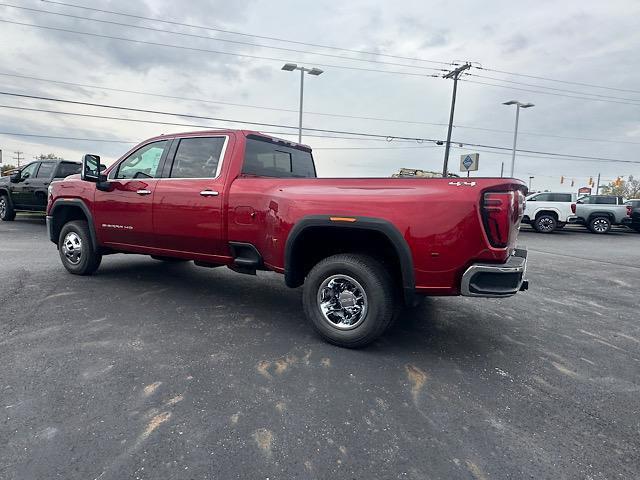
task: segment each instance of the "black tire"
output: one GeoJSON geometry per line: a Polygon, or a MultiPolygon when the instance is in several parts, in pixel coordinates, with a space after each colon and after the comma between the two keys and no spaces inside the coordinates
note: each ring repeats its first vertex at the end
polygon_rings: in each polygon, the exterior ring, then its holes
{"type": "Polygon", "coordinates": [[[611,222],[609,217],[603,216],[595,216],[590,219],[588,226],[589,230],[593,233],[598,234],[604,234],[608,233],[611,229],[611,222]]]}
{"type": "Polygon", "coordinates": [[[640,233],[640,225],[633,225],[635,226],[630,227],[638,233],[640,233]]]}
{"type": "Polygon", "coordinates": [[[15,219],[16,213],[12,206],[10,201],[7,195],[2,195],[0,198],[0,219],[3,221],[12,221],[15,219]]]}
{"type": "Polygon", "coordinates": [[[90,275],[94,273],[100,265],[103,256],[94,250],[87,221],[77,220],[66,223],[61,230],[58,241],[58,248],[60,257],[64,266],[70,273],[78,275],[90,275]]]}
{"type": "Polygon", "coordinates": [[[178,258],[161,256],[151,255],[151,257],[155,260],[161,261],[178,263],[181,262],[188,262],[189,260],[178,258]]]}
{"type": "Polygon", "coordinates": [[[558,224],[557,220],[553,215],[547,214],[542,214],[537,216],[533,224],[535,230],[540,233],[553,233],[556,229],[558,224]]]}
{"type": "MultiPolygon", "coordinates": [[[[396,297],[391,276],[386,268],[379,262],[370,256],[359,254],[337,254],[322,260],[311,269],[305,281],[303,291],[303,303],[305,314],[318,334],[330,343],[347,348],[359,348],[370,344],[382,334],[390,324],[396,311],[396,297]],[[341,328],[327,318],[321,309],[319,298],[323,293],[336,292],[340,290],[341,294],[347,294],[344,299],[345,303],[354,302],[350,305],[360,306],[357,297],[361,293],[367,308],[361,319],[357,318],[353,326],[343,324],[341,328]],[[339,290],[341,285],[346,285],[347,289],[339,290]],[[332,284],[337,285],[333,289],[328,286],[332,284]],[[351,292],[348,287],[355,287],[351,292]],[[349,294],[355,295],[351,299],[349,294]],[[327,287],[322,286],[328,282],[327,287]]],[[[327,297],[338,301],[336,295],[327,295],[327,297]]]]}

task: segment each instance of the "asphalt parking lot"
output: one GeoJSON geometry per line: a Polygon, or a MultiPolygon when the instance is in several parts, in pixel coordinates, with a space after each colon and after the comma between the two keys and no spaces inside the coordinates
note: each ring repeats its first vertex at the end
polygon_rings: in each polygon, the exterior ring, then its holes
{"type": "Polygon", "coordinates": [[[522,479],[640,479],[640,321],[638,295],[640,284],[640,234],[620,231],[600,237],[578,227],[543,236],[523,227],[519,242],[529,248],[529,291],[510,299],[433,298],[405,316],[397,327],[368,349],[354,351],[336,348],[321,341],[303,319],[300,291],[287,289],[277,275],[242,276],[225,269],[202,269],[189,264],[168,265],[142,256],[106,256],[96,276],[85,278],[67,274],[47,237],[43,220],[19,216],[15,222],[0,224],[0,479],[151,479],[309,478],[522,479]]]}

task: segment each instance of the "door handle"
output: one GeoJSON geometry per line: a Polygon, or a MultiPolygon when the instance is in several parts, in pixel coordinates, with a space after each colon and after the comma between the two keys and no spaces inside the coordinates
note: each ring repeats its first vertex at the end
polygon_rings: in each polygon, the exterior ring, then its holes
{"type": "Polygon", "coordinates": [[[147,195],[151,194],[151,191],[149,190],[144,189],[140,189],[135,192],[139,195],[147,195]]]}
{"type": "Polygon", "coordinates": [[[204,190],[200,192],[201,197],[202,196],[218,196],[219,194],[219,192],[211,190],[204,190]]]}

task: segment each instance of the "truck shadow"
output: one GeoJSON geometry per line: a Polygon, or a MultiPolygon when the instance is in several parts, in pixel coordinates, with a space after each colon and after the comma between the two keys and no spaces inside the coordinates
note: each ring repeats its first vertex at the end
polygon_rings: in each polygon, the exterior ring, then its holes
{"type": "MultiPolygon", "coordinates": [[[[298,344],[310,342],[317,346],[324,343],[314,332],[302,313],[302,288],[290,289],[285,286],[281,276],[273,273],[260,273],[258,277],[236,274],[223,267],[212,269],[195,267],[189,262],[172,264],[138,257],[138,261],[127,258],[127,262],[110,262],[107,258],[94,278],[102,291],[111,291],[118,287],[130,290],[131,300],[137,298],[144,305],[152,305],[161,312],[175,309],[175,303],[183,306],[181,322],[193,321],[194,313],[215,307],[229,313],[228,318],[210,318],[206,323],[229,322],[231,327],[238,317],[254,317],[273,335],[288,335],[291,342],[298,344]]],[[[419,307],[404,310],[393,327],[371,346],[359,351],[387,355],[419,351],[455,358],[484,356],[502,342],[501,337],[493,338],[500,329],[495,317],[491,317],[491,331],[484,330],[488,322],[480,322],[478,310],[470,311],[466,303],[450,299],[425,298],[419,307]]]]}

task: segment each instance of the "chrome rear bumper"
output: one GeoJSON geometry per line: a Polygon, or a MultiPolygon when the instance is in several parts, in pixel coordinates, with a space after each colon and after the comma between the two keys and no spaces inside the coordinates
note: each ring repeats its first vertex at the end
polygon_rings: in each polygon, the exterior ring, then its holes
{"type": "Polygon", "coordinates": [[[491,297],[496,298],[513,296],[519,291],[523,291],[528,289],[528,282],[525,278],[527,257],[527,249],[515,249],[514,252],[504,264],[498,264],[480,263],[471,265],[465,272],[462,277],[460,293],[465,296],[484,297],[491,297]]]}

